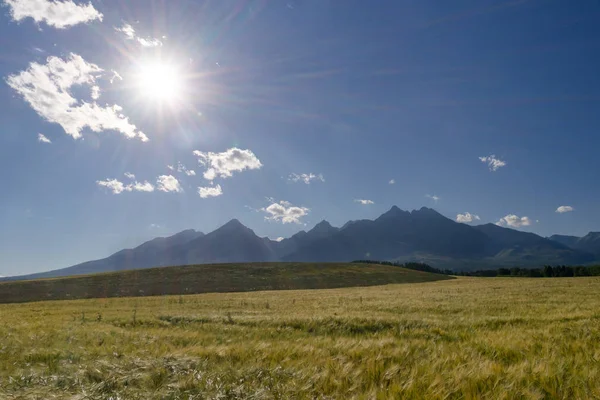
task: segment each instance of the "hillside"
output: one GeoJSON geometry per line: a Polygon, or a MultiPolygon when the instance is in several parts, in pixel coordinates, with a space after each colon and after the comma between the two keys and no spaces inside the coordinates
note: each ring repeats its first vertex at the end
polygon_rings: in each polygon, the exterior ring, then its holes
{"type": "Polygon", "coordinates": [[[416,283],[452,279],[451,277],[396,267],[380,265],[341,263],[333,264],[272,263],[257,263],[253,264],[235,264],[201,265],[148,269],[61,278],[8,282],[0,282],[0,303],[30,302],[31,301],[140,296],[191,294],[214,292],[241,292],[265,290],[318,289],[379,285],[395,283],[416,283]]]}

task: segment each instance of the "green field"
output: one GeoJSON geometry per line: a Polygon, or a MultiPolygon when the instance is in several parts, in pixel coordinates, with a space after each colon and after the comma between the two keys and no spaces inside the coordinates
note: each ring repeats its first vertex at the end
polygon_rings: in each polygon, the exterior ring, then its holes
{"type": "Polygon", "coordinates": [[[0,399],[332,399],[377,399],[392,398],[427,399],[564,399],[600,398],[600,278],[529,279],[525,278],[462,278],[432,282],[320,290],[299,290],[61,301],[0,305],[0,399]]]}

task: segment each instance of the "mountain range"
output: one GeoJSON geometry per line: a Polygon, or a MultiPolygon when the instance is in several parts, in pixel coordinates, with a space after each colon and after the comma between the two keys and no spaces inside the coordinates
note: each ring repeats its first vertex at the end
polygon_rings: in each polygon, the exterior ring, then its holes
{"type": "Polygon", "coordinates": [[[472,226],[456,222],[427,207],[407,212],[395,206],[375,220],[364,220],[350,221],[340,228],[331,226],[327,221],[322,221],[308,231],[301,231],[288,238],[278,241],[256,235],[251,229],[234,219],[207,235],[193,230],[186,230],[169,237],[155,238],[135,248],[122,250],[106,258],[87,262],[63,269],[5,279],[25,279],[44,278],[166,266],[194,264],[279,261],[318,262],[340,262],[364,259],[399,261],[421,261],[438,268],[449,268],[457,270],[467,270],[493,268],[504,266],[534,267],[549,264],[585,264],[600,259],[600,232],[593,232],[583,237],[554,235],[548,238],[491,224],[472,226]]]}

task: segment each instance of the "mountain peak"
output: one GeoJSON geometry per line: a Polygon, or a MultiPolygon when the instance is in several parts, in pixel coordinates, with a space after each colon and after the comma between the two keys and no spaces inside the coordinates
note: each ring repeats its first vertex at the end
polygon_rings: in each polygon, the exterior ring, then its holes
{"type": "Polygon", "coordinates": [[[234,230],[245,229],[249,229],[244,225],[237,219],[232,219],[218,229],[219,230],[234,230]]]}
{"type": "Polygon", "coordinates": [[[400,208],[394,205],[388,211],[381,215],[378,219],[381,218],[385,218],[396,217],[410,214],[406,211],[401,210],[400,208]]]}
{"type": "Polygon", "coordinates": [[[329,221],[323,220],[322,221],[315,225],[313,229],[311,230],[330,230],[334,227],[328,222],[329,221]]]}
{"type": "Polygon", "coordinates": [[[416,215],[435,216],[442,216],[440,213],[435,210],[431,208],[426,207],[422,207],[418,210],[413,210],[410,215],[416,215]]]}

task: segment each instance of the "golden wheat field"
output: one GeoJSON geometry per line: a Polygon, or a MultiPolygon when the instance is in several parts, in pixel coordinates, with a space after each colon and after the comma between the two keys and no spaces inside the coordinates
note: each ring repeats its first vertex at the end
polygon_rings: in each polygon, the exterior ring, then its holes
{"type": "Polygon", "coordinates": [[[407,399],[600,399],[600,278],[521,279],[517,278],[460,278],[445,281],[342,289],[284,291],[63,301],[0,305],[0,398],[5,399],[407,399]]]}

